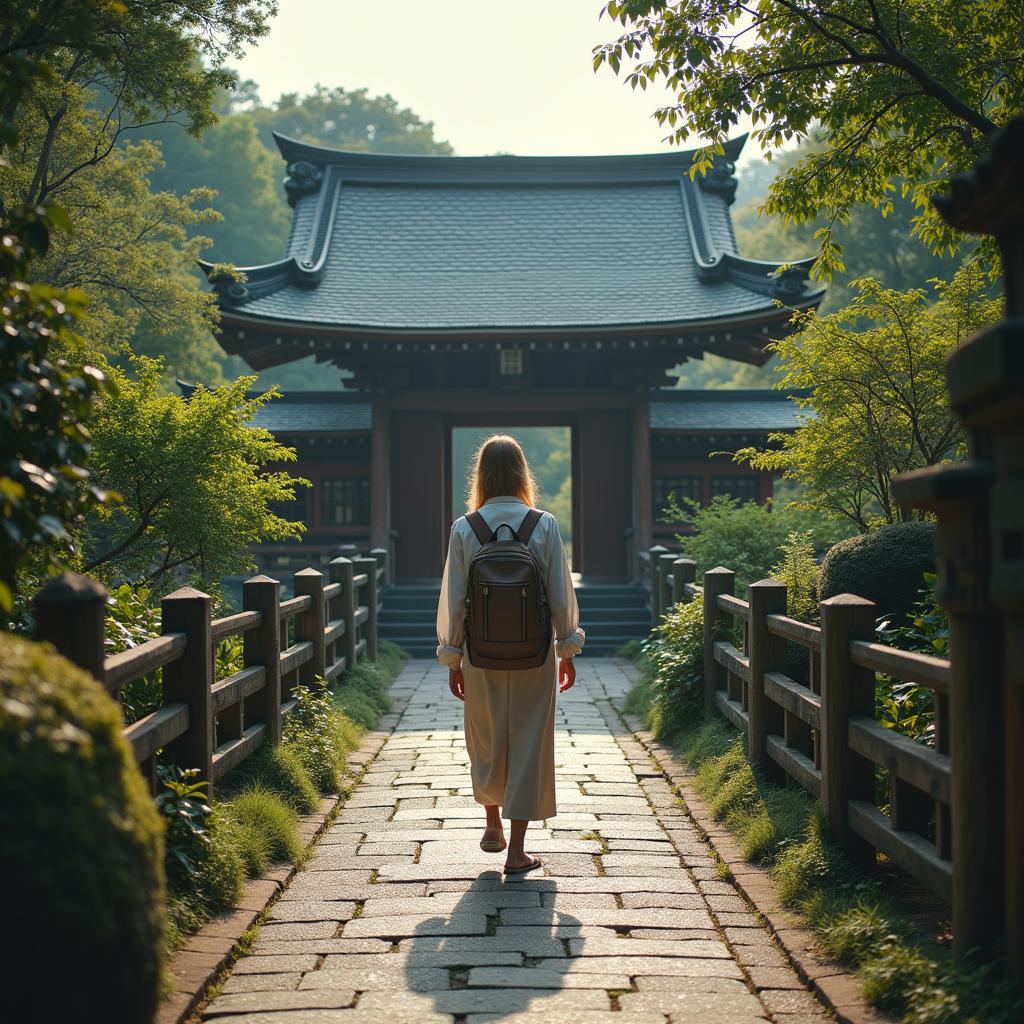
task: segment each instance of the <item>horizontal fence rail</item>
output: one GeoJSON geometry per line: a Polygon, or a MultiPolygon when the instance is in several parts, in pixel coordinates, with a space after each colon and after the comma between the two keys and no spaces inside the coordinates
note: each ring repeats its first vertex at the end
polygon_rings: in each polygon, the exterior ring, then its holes
{"type": "Polygon", "coordinates": [[[258,575],[242,583],[242,611],[213,620],[211,597],[189,586],[175,591],[161,601],[161,635],[115,655],[103,656],[107,590],[93,580],[67,573],[53,581],[36,596],[37,639],[47,641],[98,679],[118,701],[123,687],[160,670],[162,674],[162,703],[158,709],[124,728],[124,734],[153,789],[158,752],[183,769],[198,769],[200,777],[213,785],[266,742],[280,742],[283,724],[296,705],[295,688],[313,686],[319,677],[329,684],[362,656],[377,659],[377,619],[387,575],[387,552],[377,548],[364,557],[332,559],[327,576],[312,567],[293,573],[293,597],[281,601],[281,583],[267,576],[258,575]],[[215,670],[217,644],[240,638],[242,667],[217,680],[215,670]]]}
{"type": "Polygon", "coordinates": [[[747,600],[734,595],[735,572],[720,567],[704,573],[701,585],[696,584],[694,561],[653,547],[643,561],[650,566],[649,591],[655,625],[674,604],[702,601],[704,614],[704,712],[720,714],[745,736],[750,763],[781,772],[823,803],[831,833],[854,861],[872,865],[880,852],[947,902],[951,901],[954,866],[952,859],[953,827],[970,828],[968,820],[955,821],[951,811],[954,787],[950,748],[949,700],[952,676],[950,661],[881,644],[874,639],[878,611],[873,603],[852,595],[840,595],[820,603],[820,625],[807,624],[787,616],[787,587],[772,579],[750,585],[747,600]],[[925,745],[882,725],[875,717],[875,673],[930,689],[934,696],[934,746],[925,745]],[[887,812],[876,806],[876,769],[884,769],[888,787],[887,812]],[[793,663],[807,666],[794,679],[793,663]]]}

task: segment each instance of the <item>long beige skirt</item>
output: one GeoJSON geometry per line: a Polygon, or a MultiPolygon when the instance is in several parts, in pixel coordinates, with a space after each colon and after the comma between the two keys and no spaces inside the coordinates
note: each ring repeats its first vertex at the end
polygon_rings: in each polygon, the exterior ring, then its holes
{"type": "Polygon", "coordinates": [[[480,804],[501,806],[504,817],[511,819],[542,820],[555,815],[554,727],[557,690],[556,681],[556,658],[553,646],[545,665],[535,669],[511,671],[473,668],[466,657],[463,663],[465,686],[464,725],[471,770],[474,799],[480,804]]]}

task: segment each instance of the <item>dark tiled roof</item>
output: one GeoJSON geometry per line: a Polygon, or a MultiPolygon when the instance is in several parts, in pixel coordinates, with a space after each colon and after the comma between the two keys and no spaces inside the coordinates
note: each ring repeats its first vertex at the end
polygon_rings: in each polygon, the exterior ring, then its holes
{"type": "MultiPolygon", "coordinates": [[[[251,425],[264,428],[275,433],[346,432],[370,431],[372,424],[371,403],[361,394],[342,391],[292,391],[270,400],[261,407],[251,421],[251,425]]],[[[176,383],[187,398],[195,389],[197,385],[179,379],[176,383]]],[[[261,392],[249,392],[252,398],[261,392]]]]}
{"type": "Polygon", "coordinates": [[[790,397],[804,392],[782,392],[771,390],[718,390],[696,391],[680,389],[676,391],[669,390],[652,394],[650,404],[650,425],[652,430],[691,431],[769,431],[794,429],[810,413],[800,409],[790,397]]]}
{"type": "Polygon", "coordinates": [[[278,433],[287,433],[369,431],[371,427],[371,407],[368,401],[342,400],[340,396],[334,396],[334,401],[322,401],[319,397],[304,399],[298,394],[294,394],[273,400],[262,406],[253,419],[251,424],[278,433]]]}
{"type": "Polygon", "coordinates": [[[691,182],[689,152],[606,158],[461,158],[384,156],[330,151],[278,138],[289,168],[288,190],[295,212],[287,256],[280,263],[248,269],[246,285],[217,284],[222,306],[258,320],[399,330],[507,329],[692,323],[774,311],[773,295],[807,303],[817,294],[804,285],[805,265],[780,278],[770,276],[777,266],[738,258],[728,208],[736,183],[730,172],[744,140],[735,140],[712,174],[691,182]]]}

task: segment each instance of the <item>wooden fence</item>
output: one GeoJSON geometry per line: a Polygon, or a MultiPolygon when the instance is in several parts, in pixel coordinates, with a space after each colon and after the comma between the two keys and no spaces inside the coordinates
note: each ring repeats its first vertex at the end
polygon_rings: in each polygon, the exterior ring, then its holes
{"type": "Polygon", "coordinates": [[[822,603],[820,629],[787,619],[779,586],[771,581],[752,586],[748,602],[732,596],[732,574],[715,569],[697,589],[691,564],[659,547],[644,553],[650,570],[652,611],[656,622],[669,602],[701,596],[706,612],[705,674],[707,706],[721,711],[747,732],[753,757],[771,759],[822,799],[834,830],[854,850],[880,849],[952,902],[956,956],[1004,945],[1009,976],[1024,990],[1024,623],[1024,297],[1024,116],[1019,116],[989,137],[989,152],[934,202],[943,218],[957,230],[992,236],[1001,253],[1006,302],[1005,318],[973,335],[949,353],[945,375],[951,407],[967,435],[967,461],[933,466],[896,477],[891,492],[899,507],[928,510],[937,520],[937,600],[949,613],[950,662],[899,652],[870,642],[873,609],[860,599],[844,595],[822,603]],[[924,748],[881,728],[872,718],[871,681],[876,670],[926,686],[935,692],[936,747],[924,748]],[[780,644],[793,642],[811,652],[809,685],[796,684],[779,669],[780,644]],[[891,772],[890,815],[884,817],[871,801],[870,778],[879,763],[891,772]],[[742,653],[719,632],[737,618],[745,627],[742,653]]]}
{"type": "Polygon", "coordinates": [[[161,603],[161,635],[123,652],[107,657],[104,652],[104,619],[108,595],[106,589],[90,578],[67,573],[50,582],[35,598],[36,639],[50,642],[65,656],[94,675],[117,700],[124,685],[162,669],[162,707],[124,728],[125,735],[144,774],[154,786],[156,754],[161,750],[181,768],[195,768],[211,786],[265,743],[281,739],[283,722],[295,707],[294,686],[311,685],[318,676],[330,683],[363,654],[376,661],[379,598],[387,577],[387,552],[379,549],[357,559],[336,558],[329,563],[327,576],[311,567],[293,574],[293,598],[281,600],[281,583],[267,576],[258,575],[242,583],[243,611],[213,620],[210,595],[186,586],[166,596],[161,603]],[[242,668],[221,679],[215,677],[216,644],[231,637],[243,638],[242,668]]]}
{"type": "Polygon", "coordinates": [[[757,766],[774,765],[823,804],[832,836],[855,862],[873,864],[879,851],[951,904],[954,875],[953,830],[975,831],[970,814],[952,815],[949,703],[952,675],[949,661],[880,644],[874,640],[878,610],[872,602],[846,593],[820,603],[820,625],[811,625],[786,616],[787,588],[775,579],[751,584],[746,601],[734,595],[735,573],[720,567],[704,573],[701,586],[695,582],[695,562],[659,548],[649,551],[652,613],[659,618],[675,603],[701,600],[704,614],[704,706],[706,714],[719,713],[746,736],[748,761],[757,766]],[[883,726],[874,716],[875,672],[930,688],[935,696],[935,747],[926,746],[883,726]],[[786,673],[788,644],[807,650],[807,679],[801,682],[786,673]],[[875,806],[875,774],[878,767],[888,771],[888,815],[875,806]]]}

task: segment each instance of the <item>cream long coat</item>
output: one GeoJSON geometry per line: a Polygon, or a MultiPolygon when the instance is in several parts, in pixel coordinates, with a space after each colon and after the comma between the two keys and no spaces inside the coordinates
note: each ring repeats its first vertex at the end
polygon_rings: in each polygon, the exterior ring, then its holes
{"type": "MultiPolygon", "coordinates": [[[[555,815],[554,722],[556,696],[556,657],[571,658],[581,651],[586,636],[580,627],[578,606],[557,522],[550,513],[543,513],[528,543],[544,575],[555,640],[545,664],[535,669],[512,671],[474,668],[463,656],[465,639],[465,602],[469,564],[481,545],[464,515],[453,524],[442,582],[437,618],[438,660],[450,668],[462,668],[465,681],[464,725],[475,801],[487,805],[501,805],[504,818],[541,820],[555,815]]],[[[529,507],[517,498],[503,496],[490,499],[479,510],[491,531],[504,522],[517,530],[529,507]]]]}

